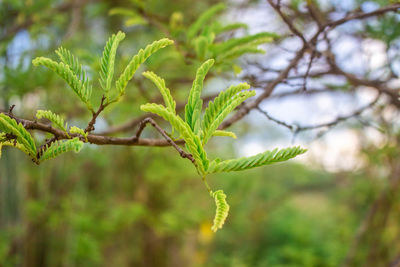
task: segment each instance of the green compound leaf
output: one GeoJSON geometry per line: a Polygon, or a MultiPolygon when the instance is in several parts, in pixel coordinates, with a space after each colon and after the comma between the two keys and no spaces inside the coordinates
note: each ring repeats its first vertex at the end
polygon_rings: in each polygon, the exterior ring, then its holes
{"type": "Polygon", "coordinates": [[[205,112],[202,129],[203,133],[202,143],[205,145],[226,117],[238,106],[247,99],[255,95],[255,91],[239,91],[237,90],[250,87],[246,84],[239,84],[241,85],[231,87],[226,91],[222,92],[214,101],[215,102],[210,102],[205,112]]]}
{"type": "Polygon", "coordinates": [[[142,111],[154,113],[158,115],[163,118],[170,123],[173,128],[177,129],[184,140],[189,151],[192,155],[196,162],[196,166],[199,172],[202,174],[206,173],[209,163],[206,153],[202,145],[199,136],[195,135],[188,124],[183,121],[181,117],[175,114],[163,106],[158,104],[148,103],[140,107],[142,111]]]}
{"type": "Polygon", "coordinates": [[[189,27],[187,35],[187,39],[189,40],[193,39],[202,28],[207,25],[207,22],[215,16],[219,12],[226,8],[225,4],[221,3],[213,6],[201,14],[195,22],[189,27]]]}
{"type": "Polygon", "coordinates": [[[79,62],[78,58],[73,55],[70,51],[62,47],[61,47],[55,51],[56,53],[64,64],[68,65],[71,70],[78,78],[80,80],[87,86],[91,88],[91,86],[87,77],[87,75],[82,66],[79,62]]]}
{"type": "Polygon", "coordinates": [[[144,63],[147,58],[160,49],[173,44],[172,40],[165,38],[156,41],[149,45],[144,49],[140,49],[137,55],[134,56],[128,64],[127,66],[116,82],[116,87],[119,92],[119,96],[112,101],[116,102],[125,92],[126,86],[129,80],[131,80],[136,71],[142,63],[144,63]]]}
{"type": "Polygon", "coordinates": [[[230,207],[226,201],[226,196],[222,190],[218,190],[210,194],[214,198],[216,205],[216,213],[214,218],[213,225],[211,229],[215,232],[219,229],[221,229],[228,215],[230,207]]]}
{"type": "Polygon", "coordinates": [[[38,110],[36,114],[36,116],[39,120],[40,119],[44,118],[52,122],[53,125],[65,132],[67,132],[66,128],[67,129],[68,128],[66,123],[64,123],[64,120],[60,115],[56,114],[49,110],[38,110]]]}
{"type": "Polygon", "coordinates": [[[233,59],[237,58],[245,54],[263,54],[266,52],[262,49],[260,49],[255,46],[242,46],[240,47],[234,48],[226,52],[219,55],[217,55],[218,60],[222,60],[227,59],[225,60],[233,59]]]}
{"type": "Polygon", "coordinates": [[[188,101],[185,107],[185,120],[188,124],[194,133],[197,134],[200,127],[200,118],[202,109],[202,105],[201,92],[203,88],[203,82],[207,73],[214,63],[214,59],[210,59],[206,61],[198,68],[194,82],[193,82],[188,101]]]}
{"type": "Polygon", "coordinates": [[[102,87],[105,93],[106,98],[108,103],[110,96],[110,91],[114,73],[115,58],[117,49],[119,44],[125,37],[125,33],[120,31],[116,34],[113,34],[109,39],[105,47],[104,48],[101,63],[100,79],[99,80],[102,87]]]}
{"type": "Polygon", "coordinates": [[[62,62],[58,63],[48,58],[42,57],[37,57],[32,62],[34,66],[42,65],[45,66],[53,71],[66,81],[67,83],[81,100],[83,102],[86,104],[89,110],[93,111],[92,104],[91,106],[90,100],[92,89],[87,80],[80,80],[78,76],[79,73],[75,72],[66,64],[62,62]]]}
{"type": "Polygon", "coordinates": [[[124,23],[126,27],[129,27],[135,25],[143,25],[148,24],[148,21],[142,17],[143,16],[133,10],[125,8],[113,8],[109,11],[109,15],[121,15],[125,17],[126,17],[126,19],[124,23]]]}
{"type": "Polygon", "coordinates": [[[254,156],[222,161],[223,162],[218,162],[214,161],[210,164],[209,173],[214,173],[236,171],[240,171],[262,166],[284,161],[288,160],[306,152],[307,150],[297,146],[295,147],[291,147],[279,150],[277,149],[260,153],[254,156]]]}
{"type": "Polygon", "coordinates": [[[72,138],[74,139],[63,140],[54,142],[45,148],[45,150],[41,156],[39,160],[42,162],[46,160],[54,158],[66,152],[75,151],[73,152],[78,153],[81,149],[82,148],[84,143],[77,138],[72,138]]]}
{"type": "Polygon", "coordinates": [[[216,130],[213,134],[213,136],[217,136],[230,137],[234,139],[238,139],[237,138],[236,134],[230,131],[218,130],[216,130]]]}
{"type": "Polygon", "coordinates": [[[29,151],[21,144],[17,141],[13,140],[9,141],[8,142],[5,136],[5,133],[0,133],[0,159],[1,157],[2,151],[2,147],[5,146],[11,146],[18,149],[22,151],[26,154],[30,155],[29,151]]]}
{"type": "Polygon", "coordinates": [[[238,85],[233,85],[228,88],[220,93],[214,100],[215,101],[210,101],[205,111],[203,119],[202,128],[204,135],[213,135],[212,131],[209,134],[209,129],[211,125],[224,109],[230,105],[233,101],[234,96],[238,94],[240,91],[245,90],[251,87],[246,83],[242,83],[238,85]]]}
{"type": "Polygon", "coordinates": [[[246,46],[248,47],[249,45],[254,46],[264,43],[268,43],[278,37],[279,36],[273,33],[264,32],[256,34],[238,38],[233,38],[226,41],[222,43],[218,43],[211,46],[210,50],[213,51],[214,55],[217,56],[230,51],[233,49],[238,48],[241,46],[246,46]]]}
{"type": "Polygon", "coordinates": [[[70,131],[71,134],[79,134],[84,137],[85,141],[88,142],[88,141],[87,137],[89,133],[84,131],[84,130],[78,127],[74,126],[72,126],[69,131],[70,131]]]}
{"type": "Polygon", "coordinates": [[[248,25],[244,23],[231,23],[233,24],[223,25],[225,26],[219,25],[218,24],[214,31],[216,35],[220,34],[224,32],[231,31],[239,29],[248,29],[248,25]]]}
{"type": "Polygon", "coordinates": [[[24,127],[21,123],[18,124],[15,120],[6,115],[2,113],[0,113],[0,131],[4,132],[5,133],[11,134],[15,136],[18,144],[22,145],[23,149],[20,149],[24,152],[29,155],[32,159],[36,159],[36,146],[32,136],[31,135],[24,127]]]}
{"type": "Polygon", "coordinates": [[[150,71],[148,71],[141,74],[150,80],[156,85],[160,92],[164,100],[165,104],[165,105],[171,112],[176,113],[176,103],[173,98],[171,94],[169,89],[166,87],[164,79],[158,76],[154,73],[150,71]]]}
{"type": "Polygon", "coordinates": [[[196,53],[197,57],[201,60],[202,60],[207,57],[206,56],[208,51],[209,43],[209,41],[207,37],[203,36],[198,36],[194,41],[194,46],[196,53]]]}

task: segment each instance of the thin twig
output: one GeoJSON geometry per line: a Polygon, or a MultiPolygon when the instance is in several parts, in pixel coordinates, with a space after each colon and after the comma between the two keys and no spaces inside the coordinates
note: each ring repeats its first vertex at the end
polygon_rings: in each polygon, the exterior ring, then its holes
{"type": "Polygon", "coordinates": [[[10,116],[13,116],[13,110],[15,107],[15,105],[11,105],[8,112],[10,116]]]}
{"type": "Polygon", "coordinates": [[[275,122],[275,123],[285,127],[292,131],[297,127],[294,125],[287,124],[286,122],[279,120],[271,116],[265,111],[263,110],[259,107],[255,108],[266,117],[267,117],[267,119],[272,121],[275,122]]]}
{"type": "Polygon", "coordinates": [[[141,134],[148,123],[149,123],[166,139],[168,143],[174,147],[179,153],[182,158],[187,158],[193,163],[195,163],[195,160],[191,154],[187,153],[180,148],[168,135],[151,117],[145,119],[140,123],[139,128],[137,132],[135,137],[132,139],[137,140],[139,140],[141,134]]]}
{"type": "Polygon", "coordinates": [[[273,0],[268,0],[269,3],[279,15],[285,23],[288,26],[292,33],[299,37],[302,40],[303,44],[307,45],[307,41],[303,35],[293,24],[290,18],[283,13],[281,9],[280,3],[279,0],[277,4],[273,4],[273,0]]]}
{"type": "Polygon", "coordinates": [[[91,131],[95,130],[95,128],[94,126],[96,122],[97,118],[104,109],[105,109],[106,105],[105,106],[104,102],[106,98],[103,94],[100,105],[98,109],[94,114],[93,112],[92,118],[85,130],[86,133],[90,133],[91,131]]]}
{"type": "Polygon", "coordinates": [[[339,116],[335,119],[329,122],[313,125],[308,126],[292,125],[280,120],[275,118],[271,116],[265,111],[258,107],[256,109],[270,120],[278,124],[287,128],[296,134],[303,131],[307,131],[316,129],[320,128],[331,127],[335,126],[341,122],[360,115],[366,110],[370,108],[376,104],[379,99],[380,95],[378,95],[374,100],[365,106],[358,109],[346,116],[339,116]]]}
{"type": "MultiPolygon", "coordinates": [[[[305,54],[309,52],[309,47],[316,47],[316,43],[321,33],[324,33],[325,29],[329,28],[330,30],[342,24],[354,19],[364,19],[383,14],[389,12],[396,11],[400,8],[400,4],[396,4],[379,9],[372,12],[350,15],[336,21],[331,21],[324,24],[313,36],[310,40],[303,44],[303,46],[296,54],[285,68],[280,72],[279,76],[266,85],[262,94],[261,94],[252,102],[247,103],[240,108],[234,115],[223,123],[218,129],[225,129],[241,119],[248,114],[251,110],[256,109],[263,100],[269,97],[277,86],[286,80],[291,70],[294,69],[303,58],[305,54]]],[[[377,88],[379,91],[391,96],[393,104],[400,107],[400,102],[398,93],[390,90],[379,83],[371,83],[366,86],[371,86],[377,88]]],[[[352,84],[356,81],[359,82],[358,85],[367,85],[356,79],[358,78],[353,75],[342,71],[340,73],[336,73],[347,77],[348,79],[352,78],[352,84]]],[[[271,3],[272,3],[272,0],[267,0],[271,3]]],[[[273,6],[277,6],[274,3],[273,6]]]]}
{"type": "Polygon", "coordinates": [[[316,55],[316,50],[313,50],[311,53],[309,62],[308,63],[307,67],[303,80],[303,91],[307,91],[307,82],[308,76],[310,72],[312,65],[314,59],[316,55]]]}
{"type": "Polygon", "coordinates": [[[324,28],[328,27],[332,29],[336,27],[349,21],[361,19],[382,15],[388,12],[392,12],[396,11],[400,8],[400,4],[395,4],[385,7],[381,8],[374,11],[365,13],[353,14],[347,16],[341,19],[334,21],[328,22],[322,27],[324,28]]]}

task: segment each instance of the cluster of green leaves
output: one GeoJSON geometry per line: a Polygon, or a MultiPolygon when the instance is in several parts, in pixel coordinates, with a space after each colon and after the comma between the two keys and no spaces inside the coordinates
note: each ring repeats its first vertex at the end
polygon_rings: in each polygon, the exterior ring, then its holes
{"type": "MultiPolygon", "coordinates": [[[[73,126],[68,130],[68,125],[61,116],[49,110],[38,110],[36,116],[39,120],[43,118],[49,120],[52,124],[52,126],[64,132],[69,139],[52,143],[44,146],[41,151],[37,151],[34,139],[21,123],[18,124],[16,120],[5,114],[0,114],[0,151],[2,146],[13,146],[19,149],[31,157],[34,162],[39,163],[43,161],[57,156],[65,152],[72,151],[79,152],[83,145],[83,141],[88,142],[87,137],[89,133],[79,127],[73,126]]],[[[114,102],[117,102],[124,95],[127,84],[132,78],[138,68],[147,58],[160,49],[166,47],[174,42],[165,38],[154,42],[138,52],[130,61],[115,83],[113,91],[112,85],[116,53],[119,43],[124,39],[125,35],[122,31],[110,37],[104,49],[103,55],[101,59],[101,68],[99,81],[104,93],[105,102],[101,104],[105,107],[114,102]]],[[[44,57],[35,58],[32,62],[36,66],[41,65],[45,66],[53,71],[63,79],[70,87],[73,91],[92,113],[95,113],[91,99],[92,91],[92,83],[89,79],[84,68],[76,57],[67,49],[61,47],[55,51],[60,60],[60,63],[44,57]]]]}
{"type": "MultiPolygon", "coordinates": [[[[139,51],[129,62],[119,77],[115,82],[114,88],[112,88],[112,84],[114,76],[114,68],[117,49],[119,44],[125,37],[125,33],[120,31],[110,37],[105,46],[101,60],[101,65],[99,82],[103,90],[106,101],[102,105],[107,106],[112,103],[119,101],[121,97],[125,94],[125,90],[128,83],[133,77],[136,71],[146,60],[149,57],[160,49],[170,45],[174,42],[166,38],[155,41],[139,51]]],[[[56,62],[48,58],[42,57],[38,57],[32,61],[35,66],[41,65],[45,66],[53,71],[66,81],[73,91],[92,113],[95,113],[91,99],[92,91],[92,82],[88,79],[83,67],[75,56],[68,50],[62,47],[55,51],[62,62],[56,62]]]]}
{"type": "MultiPolygon", "coordinates": [[[[212,136],[226,136],[236,138],[234,133],[217,129],[229,114],[247,99],[255,95],[255,90],[247,90],[251,87],[246,83],[231,86],[219,94],[214,100],[210,101],[202,116],[203,104],[201,97],[204,81],[207,74],[217,60],[209,59],[202,64],[198,69],[190,91],[185,109],[184,119],[180,117],[176,110],[176,103],[172,96],[163,79],[152,72],[144,72],[143,75],[155,84],[164,99],[165,105],[148,103],[141,106],[141,110],[159,115],[170,123],[173,129],[177,130],[180,138],[184,139],[187,150],[194,157],[194,164],[198,172],[202,177],[211,195],[215,200],[217,209],[212,230],[217,231],[224,223],[229,211],[229,206],[226,201],[226,195],[220,190],[213,192],[206,182],[206,175],[220,172],[241,171],[290,159],[307,151],[298,147],[269,151],[250,157],[222,161],[218,158],[210,161],[204,148],[212,136]]],[[[5,114],[0,114],[0,129],[2,133],[0,145],[14,145],[26,153],[37,163],[56,157],[65,152],[72,151],[79,152],[84,142],[88,142],[88,130],[84,130],[74,126],[69,129],[63,118],[49,110],[39,110],[36,115],[38,119],[45,118],[65,134],[67,140],[51,142],[37,151],[33,137],[23,126],[5,114]]],[[[103,51],[99,82],[103,90],[103,99],[99,107],[100,111],[112,103],[119,101],[124,94],[127,84],[132,78],[138,68],[151,55],[160,49],[172,44],[171,40],[165,38],[154,42],[138,52],[130,61],[112,87],[116,54],[119,43],[125,38],[125,33],[119,32],[110,37],[103,51]]],[[[33,60],[34,65],[43,65],[52,70],[68,83],[73,91],[92,113],[95,114],[91,98],[92,90],[92,83],[89,79],[83,67],[72,53],[66,49],[61,47],[56,52],[61,61],[57,62],[45,57],[39,57],[33,60]]],[[[265,37],[272,37],[262,34],[238,39],[233,39],[217,44],[207,43],[214,58],[226,58],[228,54],[240,55],[244,53],[254,52],[250,47],[265,41],[265,37]]],[[[207,35],[212,42],[215,35],[213,31],[218,27],[214,25],[211,29],[206,22],[224,7],[218,4],[203,14],[188,30],[188,37],[198,41],[207,35]],[[200,32],[200,36],[193,38],[200,32]]]]}
{"type": "MultiPolygon", "coordinates": [[[[44,161],[55,157],[63,153],[71,151],[79,152],[83,145],[83,142],[76,137],[72,139],[53,142],[44,146],[45,147],[38,151],[33,137],[25,128],[22,124],[17,122],[16,120],[5,114],[0,113],[0,157],[1,155],[2,146],[11,146],[20,150],[29,156],[35,163],[39,164],[44,161]]],[[[67,126],[62,118],[58,115],[48,111],[39,110],[37,113],[37,118],[45,118],[51,121],[55,127],[57,127],[66,132],[66,128],[67,126]]]]}
{"type": "Polygon", "coordinates": [[[196,56],[199,60],[203,60],[207,58],[214,58],[218,64],[221,64],[227,66],[232,66],[232,61],[245,54],[264,53],[264,50],[257,47],[261,44],[268,43],[278,37],[277,34],[266,32],[235,38],[230,38],[226,40],[220,41],[218,37],[225,33],[240,29],[247,29],[247,25],[242,23],[235,23],[224,25],[215,20],[217,14],[227,7],[221,3],[211,7],[199,16],[197,20],[186,29],[183,30],[186,34],[186,40],[185,42],[187,50],[192,50],[196,51],[196,56]]]}
{"type": "Polygon", "coordinates": [[[0,113],[0,132],[1,130],[0,148],[4,145],[13,145],[34,159],[36,158],[36,153],[37,149],[33,138],[29,132],[25,128],[21,123],[17,123],[16,120],[6,115],[7,114],[0,113]]]}
{"type": "MultiPolygon", "coordinates": [[[[226,4],[220,3],[211,7],[198,16],[195,21],[187,26],[183,23],[184,17],[182,12],[176,12],[172,13],[168,24],[163,24],[163,27],[167,29],[173,39],[177,41],[176,43],[185,54],[185,59],[195,59],[196,62],[202,62],[207,59],[211,58],[215,59],[215,64],[218,69],[223,70],[231,70],[233,65],[235,72],[240,72],[240,68],[234,61],[244,54],[253,54],[264,53],[264,50],[259,48],[259,45],[268,43],[279,37],[276,33],[265,32],[239,37],[231,37],[231,33],[237,30],[247,30],[248,26],[243,23],[232,23],[224,25],[217,20],[219,13],[226,9],[226,4]]],[[[140,14],[143,9],[143,5],[138,4],[132,9],[115,8],[110,11],[110,15],[120,15],[126,17],[125,25],[129,26],[146,24],[147,17],[140,14]]]]}
{"type": "Polygon", "coordinates": [[[180,135],[179,137],[185,140],[187,150],[189,151],[195,160],[195,166],[198,172],[203,178],[207,187],[217,204],[217,210],[212,229],[215,231],[222,226],[228,214],[229,207],[225,200],[226,197],[220,189],[213,193],[205,180],[206,175],[219,172],[240,171],[287,160],[305,152],[306,150],[299,147],[293,147],[279,150],[267,151],[254,156],[222,161],[218,159],[210,161],[205,150],[205,146],[211,137],[216,134],[220,136],[234,136],[233,133],[217,130],[219,126],[228,115],[237,107],[247,99],[255,95],[255,91],[251,90],[247,90],[250,86],[245,83],[232,86],[220,93],[214,100],[209,103],[202,117],[203,102],[202,104],[201,94],[203,87],[203,82],[208,72],[214,63],[213,58],[203,63],[198,69],[185,108],[185,119],[183,119],[176,113],[175,104],[171,95],[170,91],[166,86],[164,80],[153,73],[145,73],[144,75],[155,83],[164,99],[165,106],[153,103],[148,103],[141,106],[141,110],[156,114],[168,121],[174,129],[178,131],[180,135]]]}

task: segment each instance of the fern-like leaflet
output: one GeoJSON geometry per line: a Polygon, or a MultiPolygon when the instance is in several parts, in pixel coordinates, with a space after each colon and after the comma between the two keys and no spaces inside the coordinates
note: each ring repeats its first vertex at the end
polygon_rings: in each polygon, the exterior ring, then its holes
{"type": "MultiPolygon", "coordinates": [[[[34,161],[36,157],[36,146],[32,136],[31,135],[24,127],[21,123],[17,123],[16,119],[11,118],[5,114],[1,113],[0,114],[0,131],[4,133],[13,135],[13,137],[15,137],[17,143],[21,145],[23,147],[22,151],[29,155],[34,161]]],[[[19,146],[17,146],[17,148],[22,148],[19,146]]]]}
{"type": "Polygon", "coordinates": [[[48,58],[42,57],[37,57],[32,62],[34,66],[42,65],[52,70],[67,82],[67,83],[73,90],[83,103],[85,103],[89,110],[94,111],[91,104],[90,99],[92,91],[91,87],[88,82],[84,80],[78,79],[79,73],[75,73],[68,65],[62,62],[58,63],[48,58]]]}
{"type": "Polygon", "coordinates": [[[213,136],[217,136],[230,137],[234,139],[237,139],[237,137],[235,133],[229,131],[219,130],[215,130],[213,134],[213,136]]]}
{"type": "Polygon", "coordinates": [[[205,36],[201,36],[197,38],[196,38],[193,43],[194,43],[194,47],[197,57],[202,60],[209,56],[208,52],[210,43],[209,38],[208,38],[205,36]]]}
{"type": "Polygon", "coordinates": [[[49,110],[38,110],[36,114],[36,116],[39,120],[40,119],[44,118],[52,122],[52,124],[63,131],[67,133],[67,129],[68,127],[67,123],[65,123],[63,118],[60,115],[56,114],[49,110]]]}
{"type": "Polygon", "coordinates": [[[144,49],[140,49],[138,53],[132,58],[125,69],[116,82],[116,87],[119,93],[118,97],[111,102],[117,101],[124,93],[126,87],[129,80],[131,80],[136,71],[142,63],[144,63],[146,59],[160,49],[172,44],[174,43],[171,39],[164,38],[150,44],[144,49]]]}
{"type": "Polygon", "coordinates": [[[266,52],[263,50],[253,46],[243,46],[235,48],[234,48],[221,54],[217,56],[218,60],[229,60],[237,58],[245,54],[263,54],[266,52]]]}
{"type": "Polygon", "coordinates": [[[255,95],[255,91],[241,91],[250,88],[249,84],[243,83],[238,85],[229,87],[227,90],[223,91],[212,101],[208,105],[205,111],[204,115],[202,128],[203,132],[203,136],[202,140],[203,144],[206,144],[211,136],[213,136],[214,132],[226,117],[230,113],[239,105],[248,98],[255,95]]]}
{"type": "Polygon", "coordinates": [[[256,34],[238,38],[233,38],[221,43],[214,44],[211,48],[212,51],[214,56],[217,57],[217,56],[222,57],[224,56],[224,53],[228,53],[234,49],[237,49],[243,47],[252,47],[256,48],[259,44],[271,42],[273,39],[278,37],[276,34],[267,32],[264,32],[256,34]]]}
{"type": "Polygon", "coordinates": [[[150,71],[146,71],[148,72],[144,72],[141,74],[153,82],[159,90],[163,98],[165,105],[167,109],[174,113],[176,113],[176,103],[171,94],[170,90],[166,87],[164,79],[158,76],[154,73],[150,71]]]}
{"type": "Polygon", "coordinates": [[[109,103],[111,85],[114,73],[114,68],[116,52],[119,44],[125,37],[125,34],[120,31],[116,34],[113,34],[109,39],[104,49],[103,54],[101,61],[100,83],[105,93],[106,99],[109,103]]]}
{"type": "Polygon", "coordinates": [[[185,107],[185,120],[194,132],[196,134],[198,133],[200,126],[200,117],[202,109],[202,104],[203,102],[201,98],[201,92],[203,88],[203,82],[207,73],[214,63],[214,59],[210,59],[205,62],[201,65],[197,71],[195,80],[194,80],[187,103],[185,107]]]}
{"type": "Polygon", "coordinates": [[[227,202],[226,201],[226,196],[222,190],[218,190],[210,194],[214,198],[216,206],[216,212],[211,230],[215,232],[219,229],[221,229],[226,220],[227,217],[229,212],[229,208],[230,208],[227,202]]]}
{"type": "Polygon", "coordinates": [[[44,152],[41,155],[39,160],[42,162],[46,160],[54,158],[66,152],[75,151],[73,152],[78,153],[81,149],[82,148],[84,143],[77,138],[72,138],[74,139],[63,140],[54,142],[44,148],[44,152]]]}
{"type": "Polygon", "coordinates": [[[226,25],[223,26],[218,23],[216,23],[214,29],[214,33],[217,35],[226,32],[241,29],[248,29],[248,25],[243,23],[233,23],[226,25]]]}
{"type": "Polygon", "coordinates": [[[214,161],[210,164],[209,173],[227,172],[236,171],[241,171],[253,168],[271,164],[288,160],[306,152],[307,150],[297,146],[295,147],[291,147],[279,150],[275,149],[271,151],[267,151],[250,157],[244,157],[236,159],[221,161],[223,162],[218,162],[214,161]]]}
{"type": "Polygon", "coordinates": [[[85,140],[85,142],[88,142],[88,138],[87,138],[89,133],[82,129],[78,127],[74,126],[72,126],[69,131],[72,134],[78,134],[82,136],[85,140]]]}
{"type": "Polygon", "coordinates": [[[21,144],[16,141],[17,140],[8,140],[5,133],[0,133],[0,157],[1,159],[2,151],[2,147],[5,146],[11,146],[20,150],[29,155],[30,155],[28,150],[21,144]]]}
{"type": "Polygon", "coordinates": [[[215,16],[218,12],[222,11],[226,7],[225,4],[221,3],[213,6],[200,15],[198,19],[189,27],[187,35],[188,39],[189,40],[193,39],[198,32],[206,25],[209,20],[215,16]]]}
{"type": "Polygon", "coordinates": [[[70,51],[62,47],[61,47],[55,51],[58,56],[63,63],[69,66],[69,67],[72,71],[77,77],[77,78],[83,82],[84,86],[88,91],[92,91],[92,87],[89,81],[88,76],[83,68],[83,67],[79,62],[78,58],[73,55],[70,51]]]}

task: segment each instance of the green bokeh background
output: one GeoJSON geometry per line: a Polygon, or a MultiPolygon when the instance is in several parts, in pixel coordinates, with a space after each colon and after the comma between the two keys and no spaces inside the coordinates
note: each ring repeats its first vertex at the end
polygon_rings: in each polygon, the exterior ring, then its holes
{"type": "MultiPolygon", "coordinates": [[[[6,147],[0,161],[0,266],[253,266],[340,266],[351,248],[360,225],[368,212],[370,206],[383,190],[390,190],[389,177],[395,172],[399,151],[396,136],[378,148],[367,144],[360,154],[367,163],[363,168],[349,172],[329,172],[318,166],[304,165],[294,161],[237,173],[212,175],[209,179],[211,187],[224,189],[231,207],[229,216],[224,228],[215,234],[210,229],[215,210],[213,201],[190,162],[182,158],[171,148],[94,146],[87,144],[79,154],[68,154],[36,166],[20,152],[6,147]]],[[[1,107],[5,110],[10,104],[16,104],[15,113],[22,117],[32,119],[37,109],[49,109],[63,115],[75,124],[84,127],[90,116],[60,78],[43,68],[34,68],[30,63],[35,56],[55,57],[53,51],[61,45],[73,51],[89,69],[89,75],[96,77],[103,46],[110,35],[122,29],[128,36],[121,44],[115,71],[119,74],[132,55],[147,44],[166,35],[153,25],[126,25],[126,18],[120,15],[110,16],[108,11],[118,6],[133,11],[142,2],[146,11],[167,24],[174,11],[183,12],[183,25],[190,24],[201,12],[218,1],[112,1],[2,0],[0,4],[0,93],[1,107]]],[[[182,102],[187,96],[198,62],[187,63],[171,46],[152,56],[138,72],[149,69],[165,78],[175,97],[182,102]]],[[[398,194],[395,190],[390,196],[388,209],[395,209],[386,220],[384,230],[370,233],[357,249],[352,266],[368,266],[366,262],[368,252],[376,246],[372,240],[379,236],[379,266],[385,266],[399,251],[398,194]]],[[[134,81],[129,83],[124,101],[106,111],[97,127],[104,130],[106,124],[117,125],[142,114],[138,107],[158,94],[157,89],[139,75],[135,75],[134,81]]],[[[218,137],[207,146],[210,155],[226,158],[237,157],[235,141],[218,137]]],[[[372,36],[390,42],[397,38],[398,33],[377,26],[368,30],[372,36]]],[[[255,130],[246,119],[232,128],[238,135],[238,139],[255,130]]],[[[145,137],[160,138],[153,129],[149,128],[144,132],[145,137]]],[[[95,85],[94,96],[100,99],[101,91],[95,85]]],[[[255,1],[244,1],[244,6],[251,6],[255,1]]],[[[384,23],[392,25],[391,18],[386,18],[384,23]]],[[[222,70],[221,75],[233,75],[222,70]]],[[[36,134],[40,141],[44,136],[36,134]]],[[[124,134],[133,135],[134,130],[124,134]]],[[[302,2],[293,1],[294,6],[302,2]]]]}

